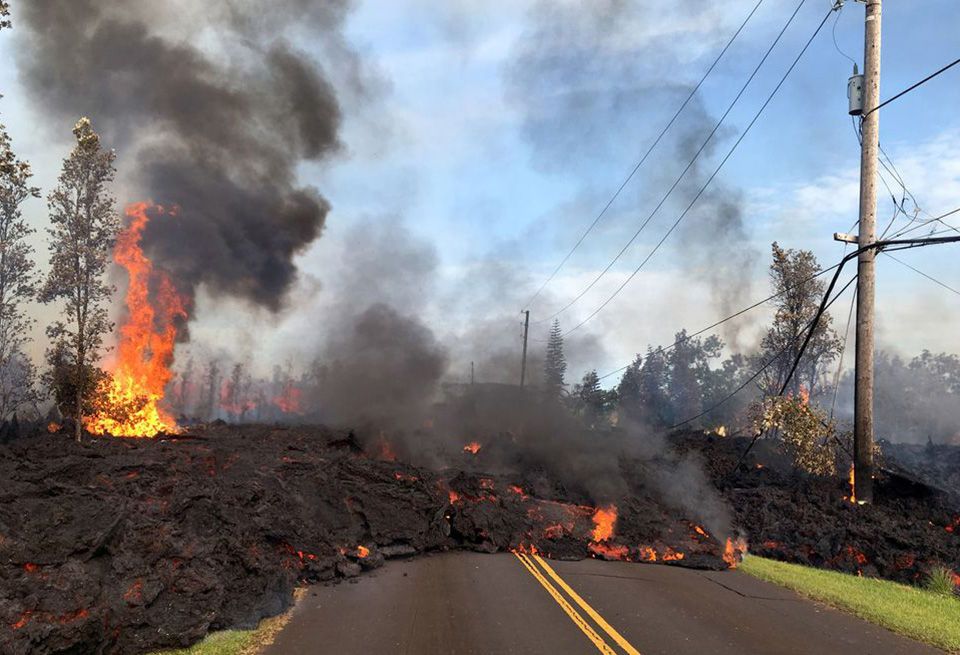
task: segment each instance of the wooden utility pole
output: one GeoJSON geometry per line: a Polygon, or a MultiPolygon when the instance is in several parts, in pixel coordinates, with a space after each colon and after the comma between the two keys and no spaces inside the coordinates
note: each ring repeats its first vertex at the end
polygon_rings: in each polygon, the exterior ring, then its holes
{"type": "Polygon", "coordinates": [[[527,349],[529,325],[529,309],[523,312],[525,315],[522,354],[522,362],[520,384],[522,389],[525,385],[526,363],[527,359],[527,349]]]}
{"type": "MultiPolygon", "coordinates": [[[[874,423],[873,419],[875,279],[875,249],[867,249],[858,255],[857,320],[856,325],[854,442],[855,488],[856,500],[862,503],[871,503],[873,499],[873,463],[874,423]]],[[[881,0],[866,0],[863,99],[864,113],[861,125],[862,138],[858,244],[861,248],[874,243],[876,239],[876,186],[879,139],[879,112],[874,110],[880,103],[881,0]]]]}
{"type": "Polygon", "coordinates": [[[475,374],[474,363],[472,360],[471,363],[470,383],[472,386],[475,382],[475,374]]]}

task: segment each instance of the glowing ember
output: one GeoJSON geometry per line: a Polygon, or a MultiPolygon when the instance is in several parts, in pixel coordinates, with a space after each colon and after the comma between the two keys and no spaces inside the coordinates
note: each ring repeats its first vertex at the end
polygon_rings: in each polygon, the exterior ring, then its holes
{"type": "Polygon", "coordinates": [[[588,548],[593,554],[598,555],[606,559],[617,560],[624,560],[628,558],[629,552],[629,547],[622,545],[612,545],[594,542],[589,544],[588,548]]]}
{"type": "Polygon", "coordinates": [[[747,542],[742,538],[732,539],[728,537],[726,541],[723,555],[723,559],[731,569],[736,569],[742,559],[743,555],[747,550],[747,542]]]}
{"type": "Polygon", "coordinates": [[[612,537],[614,533],[614,528],[617,518],[617,509],[615,505],[611,505],[606,507],[598,508],[593,515],[592,519],[594,524],[594,528],[592,534],[592,538],[594,542],[606,541],[612,537]]]}
{"type": "Polygon", "coordinates": [[[90,433],[129,437],[152,437],[160,433],[172,433],[178,431],[174,419],[161,407],[166,386],[173,376],[170,366],[173,360],[178,321],[186,319],[185,300],[177,292],[169,278],[164,272],[154,269],[151,260],[144,255],[141,246],[142,234],[149,220],[147,211],[151,209],[161,214],[167,213],[163,208],[141,202],[127,207],[128,227],[118,236],[113,259],[128,272],[129,280],[125,301],[128,315],[120,330],[117,358],[109,378],[103,384],[100,391],[104,407],[94,415],[84,418],[84,426],[90,433]]]}
{"type": "Polygon", "coordinates": [[[509,485],[508,488],[509,491],[521,497],[521,499],[525,499],[529,497],[523,490],[520,486],[514,485],[509,485]]]}
{"type": "Polygon", "coordinates": [[[694,531],[701,536],[709,538],[708,534],[703,528],[698,525],[694,525],[694,531]]]}
{"type": "Polygon", "coordinates": [[[369,556],[370,550],[362,545],[357,545],[357,556],[360,558],[365,558],[369,556]]]}
{"type": "Polygon", "coordinates": [[[379,449],[379,459],[386,461],[396,461],[397,457],[396,453],[393,451],[392,447],[383,434],[381,433],[378,443],[379,449]]]}
{"type": "Polygon", "coordinates": [[[479,452],[481,448],[481,444],[475,441],[465,444],[462,451],[475,455],[479,452]]]}
{"type": "Polygon", "coordinates": [[[54,422],[50,422],[47,427],[48,432],[51,433],[56,433],[61,429],[61,425],[58,423],[54,422]]]}
{"type": "Polygon", "coordinates": [[[455,504],[461,501],[461,496],[455,491],[449,489],[449,500],[450,504],[455,504]]]}
{"type": "Polygon", "coordinates": [[[675,551],[671,548],[667,547],[661,559],[665,562],[674,561],[678,561],[684,559],[685,555],[683,552],[675,551]]]}
{"type": "Polygon", "coordinates": [[[656,550],[648,546],[641,546],[638,550],[639,558],[641,561],[650,562],[657,562],[657,554],[656,550]]]}

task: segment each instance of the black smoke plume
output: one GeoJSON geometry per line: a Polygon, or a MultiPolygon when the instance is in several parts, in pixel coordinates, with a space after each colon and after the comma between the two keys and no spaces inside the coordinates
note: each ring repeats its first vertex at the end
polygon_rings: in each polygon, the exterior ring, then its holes
{"type": "Polygon", "coordinates": [[[179,209],[152,221],[145,235],[146,252],[173,275],[180,291],[191,295],[203,284],[213,293],[240,297],[276,312],[298,273],[293,258],[321,234],[330,205],[316,189],[299,185],[296,170],[301,162],[322,160],[340,149],[341,106],[327,71],[281,36],[301,29],[315,40],[336,66],[354,66],[338,33],[349,7],[346,0],[312,3],[305,0],[280,0],[266,4],[250,1],[200,3],[131,1],[120,3],[91,0],[32,0],[17,5],[21,37],[18,62],[22,81],[36,105],[66,131],[79,115],[89,115],[110,145],[118,150],[131,194],[179,209]]]}

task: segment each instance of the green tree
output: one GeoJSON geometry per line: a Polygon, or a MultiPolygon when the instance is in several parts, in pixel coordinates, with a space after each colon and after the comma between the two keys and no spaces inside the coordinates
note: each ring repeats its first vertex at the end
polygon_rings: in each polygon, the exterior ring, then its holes
{"type": "Polygon", "coordinates": [[[719,356],[724,345],[718,336],[712,335],[704,339],[697,337],[689,338],[685,329],[675,334],[675,345],[666,357],[669,368],[669,381],[667,387],[671,410],[670,420],[671,424],[689,419],[704,410],[703,403],[704,392],[711,376],[710,360],[719,356]]]}
{"type": "Polygon", "coordinates": [[[584,375],[582,382],[575,387],[574,394],[577,413],[583,417],[587,424],[593,427],[605,422],[613,403],[616,392],[609,392],[601,388],[598,375],[595,369],[584,375]]]}
{"type": "Polygon", "coordinates": [[[22,217],[21,205],[29,199],[40,197],[39,189],[30,185],[32,172],[29,164],[18,159],[13,151],[11,140],[4,125],[0,124],[0,420],[6,421],[24,405],[35,405],[38,400],[35,366],[24,353],[24,345],[30,341],[29,333],[34,321],[26,316],[25,305],[34,298],[38,281],[33,249],[26,239],[35,232],[22,217]]]}
{"type": "Polygon", "coordinates": [[[544,389],[547,399],[558,400],[564,392],[566,384],[564,378],[567,366],[563,350],[563,338],[558,318],[555,319],[551,328],[548,339],[544,369],[544,389]]]}
{"type": "Polygon", "coordinates": [[[646,355],[642,357],[638,354],[625,373],[617,390],[618,405],[625,418],[639,422],[652,427],[663,427],[668,425],[671,413],[670,400],[667,390],[669,382],[669,367],[663,349],[648,347],[646,355]]]}
{"type": "MultiPolygon", "coordinates": [[[[761,378],[760,385],[765,395],[776,395],[783,385],[805,339],[808,327],[815,317],[824,293],[824,281],[812,278],[822,269],[811,251],[783,249],[775,241],[772,245],[772,262],[770,268],[770,276],[774,293],[779,294],[774,301],[776,309],[773,323],[762,339],[758,364],[773,360],[761,378]]],[[[812,395],[820,391],[820,383],[828,366],[839,354],[840,341],[831,326],[832,319],[826,311],[821,317],[788,388],[791,393],[798,396],[802,387],[812,395]]]]}
{"type": "Polygon", "coordinates": [[[40,300],[45,303],[64,301],[63,317],[46,328],[52,343],[47,358],[53,369],[46,379],[60,383],[54,388],[63,412],[74,419],[76,440],[80,441],[83,419],[102,378],[95,365],[101,354],[104,336],[113,329],[105,306],[115,289],[106,282],[106,271],[120,225],[120,220],[108,188],[115,175],[115,152],[102,149],[100,139],[87,118],[81,118],[73,129],[77,144],[65,160],[58,184],[48,198],[51,225],[49,233],[50,269],[40,293],[40,300]]]}

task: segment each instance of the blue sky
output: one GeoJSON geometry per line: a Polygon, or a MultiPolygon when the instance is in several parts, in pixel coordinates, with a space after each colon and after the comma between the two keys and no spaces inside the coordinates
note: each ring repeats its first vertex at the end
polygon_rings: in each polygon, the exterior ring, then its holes
{"type": "MultiPolygon", "coordinates": [[[[437,266],[415,308],[438,334],[456,343],[482,315],[507,343],[515,343],[520,309],[623,179],[683,97],[674,87],[693,84],[756,2],[682,3],[628,2],[615,23],[607,25],[582,3],[505,2],[400,0],[361,1],[348,21],[346,36],[375,82],[371,98],[348,105],[342,155],[322,165],[302,166],[303,182],[315,184],[332,202],[326,235],[299,259],[307,281],[334,292],[338,266],[350,265],[345,248],[351,229],[402,230],[435,251],[437,266]]],[[[770,242],[812,250],[828,265],[844,252],[831,233],[848,230],[856,218],[859,151],[846,109],[846,81],[852,65],[833,45],[833,16],[787,82],[718,177],[717,191],[741,211],[742,235],[711,244],[712,216],[694,212],[643,270],[570,344],[571,374],[596,366],[602,373],[622,365],[649,343],[667,343],[679,328],[699,329],[724,314],[713,289],[724,286],[742,306],[767,295],[766,272],[770,242]],[[728,284],[722,276],[744,272],[728,284]]],[[[935,214],[960,206],[960,69],[954,69],[883,110],[880,139],[923,209],[935,214]]],[[[531,309],[535,321],[563,305],[599,271],[647,214],[683,164],[671,139],[652,156],[597,229],[531,309]]],[[[960,5],[953,0],[885,3],[881,97],[886,98],[957,57],[960,5]]],[[[954,350],[960,298],[894,262],[881,260],[878,285],[880,344],[911,354],[922,348],[954,350]]],[[[717,119],[798,2],[766,0],[700,93],[703,123],[717,119]]],[[[39,123],[19,88],[14,65],[0,66],[0,113],[21,156],[34,162],[40,186],[49,191],[68,141],[39,123]]],[[[703,170],[710,172],[731,145],[832,3],[825,0],[807,0],[783,39],[733,112],[703,170]]],[[[565,328],[576,324],[607,296],[655,244],[686,203],[671,198],[610,275],[560,318],[565,328]]],[[[960,289],[955,246],[900,255],[926,273],[960,289]]],[[[848,1],[835,26],[838,47],[859,62],[862,58],[863,5],[848,1]]],[[[270,347],[294,358],[301,356],[292,337],[311,320],[295,308],[272,320],[270,347]]],[[[196,339],[214,339],[244,307],[209,298],[207,312],[201,303],[196,339]]],[[[748,343],[765,317],[762,312],[726,338],[748,343]]],[[[0,36],[0,61],[13,62],[14,40],[0,36]]],[[[453,355],[455,369],[480,356],[467,347],[453,355]]],[[[878,223],[888,221],[893,208],[885,193],[880,198],[878,223]]],[[[27,213],[41,227],[45,207],[36,201],[27,213]]],[[[836,304],[836,323],[845,322],[845,302],[836,304]]],[[[323,290],[305,302],[323,309],[323,290]]],[[[238,331],[230,341],[253,349],[238,331]]]]}

